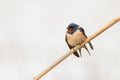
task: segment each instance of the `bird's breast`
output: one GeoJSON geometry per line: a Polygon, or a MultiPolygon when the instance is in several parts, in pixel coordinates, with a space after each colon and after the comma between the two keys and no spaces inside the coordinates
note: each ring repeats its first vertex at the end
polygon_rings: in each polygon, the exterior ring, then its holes
{"type": "Polygon", "coordinates": [[[82,43],[86,40],[86,38],[84,34],[78,30],[72,34],[67,34],[67,40],[69,45],[74,46],[75,46],[82,43]]]}

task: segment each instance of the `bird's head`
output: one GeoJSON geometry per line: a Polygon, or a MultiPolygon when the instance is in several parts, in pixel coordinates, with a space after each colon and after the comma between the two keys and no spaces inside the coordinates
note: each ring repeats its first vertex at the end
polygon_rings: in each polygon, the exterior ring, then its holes
{"type": "Polygon", "coordinates": [[[67,28],[67,33],[71,33],[70,34],[74,33],[79,26],[79,25],[74,23],[70,23],[67,28]]]}

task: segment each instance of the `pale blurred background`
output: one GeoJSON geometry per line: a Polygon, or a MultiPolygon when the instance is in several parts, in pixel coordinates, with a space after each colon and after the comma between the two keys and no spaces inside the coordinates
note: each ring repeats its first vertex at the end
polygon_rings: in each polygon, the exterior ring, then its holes
{"type": "MultiPolygon", "coordinates": [[[[105,25],[115,18],[120,17],[120,0],[0,0],[0,80],[32,80],[34,76],[38,74],[63,55],[69,50],[64,40],[67,25],[72,22],[74,22],[78,24],[85,29],[87,35],[89,36],[91,35],[105,25]]],[[[40,80],[120,80],[120,21],[111,28],[90,42],[93,42],[94,50],[90,50],[92,54],[90,57],[85,49],[82,49],[83,56],[82,58],[78,58],[73,55],[69,57],[63,62],[56,67],[40,80]]]]}

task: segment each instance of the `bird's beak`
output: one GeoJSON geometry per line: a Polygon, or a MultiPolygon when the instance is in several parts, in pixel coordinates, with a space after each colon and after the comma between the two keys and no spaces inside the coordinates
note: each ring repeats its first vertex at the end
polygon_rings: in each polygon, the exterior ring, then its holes
{"type": "Polygon", "coordinates": [[[65,29],[69,29],[69,25],[68,27],[65,29]]]}

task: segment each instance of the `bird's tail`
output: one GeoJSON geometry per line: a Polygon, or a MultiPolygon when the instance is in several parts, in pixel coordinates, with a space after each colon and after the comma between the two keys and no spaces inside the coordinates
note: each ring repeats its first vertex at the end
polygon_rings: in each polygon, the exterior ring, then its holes
{"type": "Polygon", "coordinates": [[[81,49],[79,49],[80,56],[82,57],[81,49]]]}
{"type": "Polygon", "coordinates": [[[91,55],[86,45],[84,45],[84,47],[87,51],[89,54],[90,55],[91,55]]]}
{"type": "Polygon", "coordinates": [[[91,42],[89,42],[90,47],[93,51],[93,47],[91,42]]]}

